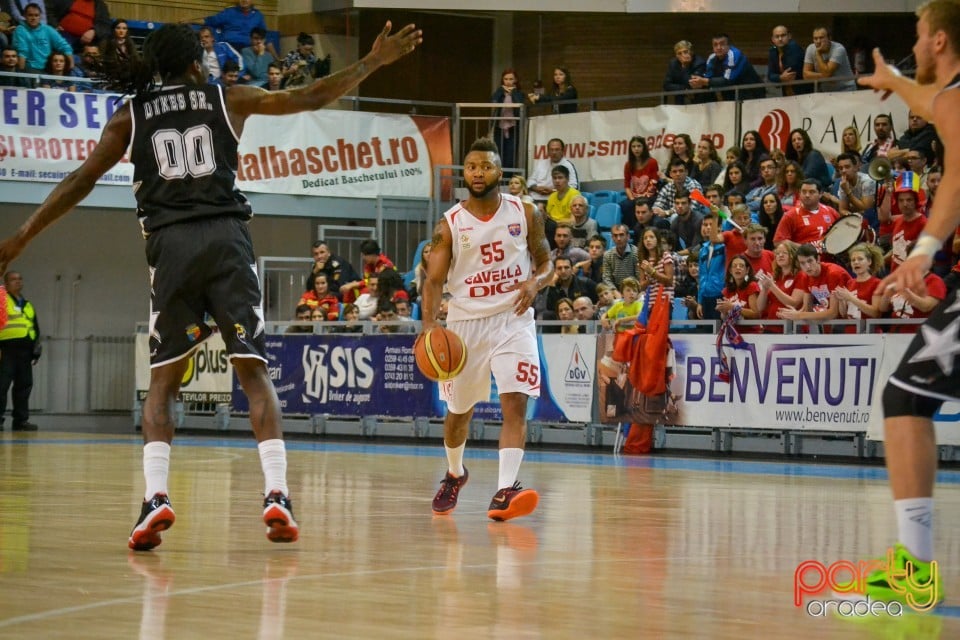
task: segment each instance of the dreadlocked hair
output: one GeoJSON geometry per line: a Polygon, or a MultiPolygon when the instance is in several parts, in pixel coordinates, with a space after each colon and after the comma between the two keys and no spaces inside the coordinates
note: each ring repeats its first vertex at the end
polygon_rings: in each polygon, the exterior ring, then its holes
{"type": "Polygon", "coordinates": [[[149,35],[144,43],[141,58],[121,58],[114,56],[102,56],[95,70],[103,77],[109,90],[118,91],[125,95],[138,96],[154,92],[170,78],[185,73],[191,64],[202,60],[203,51],[198,35],[189,25],[172,23],[164,25],[149,35]]]}

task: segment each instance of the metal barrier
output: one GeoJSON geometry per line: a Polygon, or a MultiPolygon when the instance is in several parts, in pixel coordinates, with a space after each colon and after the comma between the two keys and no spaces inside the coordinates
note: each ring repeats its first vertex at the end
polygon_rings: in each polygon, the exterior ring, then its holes
{"type": "Polygon", "coordinates": [[[62,413],[129,412],[134,392],[135,353],[133,336],[92,336],[76,339],[43,336],[44,353],[33,370],[34,385],[30,400],[31,411],[62,413]]]}

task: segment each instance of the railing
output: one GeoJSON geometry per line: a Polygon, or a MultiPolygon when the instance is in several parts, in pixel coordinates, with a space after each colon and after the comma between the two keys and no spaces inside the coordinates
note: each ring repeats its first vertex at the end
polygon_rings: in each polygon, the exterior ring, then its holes
{"type": "Polygon", "coordinates": [[[130,336],[91,336],[75,339],[46,336],[42,338],[43,354],[34,369],[34,385],[30,401],[31,411],[62,413],[129,412],[134,394],[134,337],[130,336]]]}

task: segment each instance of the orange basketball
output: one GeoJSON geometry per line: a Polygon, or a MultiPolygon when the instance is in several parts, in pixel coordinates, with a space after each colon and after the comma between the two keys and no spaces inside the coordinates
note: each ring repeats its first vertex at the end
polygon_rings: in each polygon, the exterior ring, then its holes
{"type": "Polygon", "coordinates": [[[464,342],[457,334],[443,327],[436,327],[419,336],[416,341],[413,349],[417,366],[423,375],[432,381],[439,381],[450,380],[459,374],[463,369],[467,360],[467,351],[464,342]]]}

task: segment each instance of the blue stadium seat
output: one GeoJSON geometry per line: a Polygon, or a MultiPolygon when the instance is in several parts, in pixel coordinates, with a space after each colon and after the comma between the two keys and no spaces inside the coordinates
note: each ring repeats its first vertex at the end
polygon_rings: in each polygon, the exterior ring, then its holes
{"type": "Polygon", "coordinates": [[[594,192],[591,204],[598,207],[606,203],[618,203],[624,198],[622,192],[609,190],[600,191],[594,192]]]}
{"type": "Polygon", "coordinates": [[[405,291],[409,289],[414,280],[416,273],[415,269],[411,269],[411,270],[403,274],[403,282],[405,291]]]}
{"type": "Polygon", "coordinates": [[[588,205],[592,205],[593,203],[594,193],[590,192],[581,191],[581,195],[587,200],[588,205]]]}
{"type": "Polygon", "coordinates": [[[420,307],[418,303],[413,303],[411,306],[411,318],[414,320],[421,320],[421,314],[420,307]]]}
{"type": "Polygon", "coordinates": [[[611,231],[600,231],[600,235],[605,238],[607,245],[606,245],[608,249],[614,247],[613,239],[611,231]]]}
{"type": "Polygon", "coordinates": [[[588,218],[591,219],[595,219],[596,213],[596,207],[595,207],[591,204],[592,205],[588,205],[588,218]]]}
{"type": "Polygon", "coordinates": [[[598,227],[601,231],[609,231],[613,225],[621,223],[622,217],[622,213],[619,204],[612,202],[608,202],[599,206],[595,219],[597,223],[598,227]]]}

